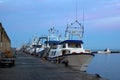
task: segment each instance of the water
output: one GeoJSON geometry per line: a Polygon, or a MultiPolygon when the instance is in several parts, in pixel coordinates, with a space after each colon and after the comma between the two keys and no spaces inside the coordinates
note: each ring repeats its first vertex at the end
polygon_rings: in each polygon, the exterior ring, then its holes
{"type": "Polygon", "coordinates": [[[109,80],[120,80],[120,53],[114,53],[112,54],[95,54],[95,56],[91,63],[90,64],[87,70],[88,73],[97,74],[97,73],[101,75],[103,77],[104,77],[109,80]]]}

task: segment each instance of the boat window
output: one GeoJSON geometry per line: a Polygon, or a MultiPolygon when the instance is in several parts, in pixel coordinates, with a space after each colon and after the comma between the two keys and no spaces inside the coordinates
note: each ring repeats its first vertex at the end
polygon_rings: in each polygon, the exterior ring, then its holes
{"type": "Polygon", "coordinates": [[[68,44],[68,47],[71,48],[75,48],[75,44],[68,44]]]}
{"type": "Polygon", "coordinates": [[[62,55],[65,55],[66,54],[66,50],[63,50],[62,53],[62,55]]]}
{"type": "Polygon", "coordinates": [[[63,44],[63,48],[65,48],[65,44],[63,44]]]}
{"type": "Polygon", "coordinates": [[[53,55],[57,54],[56,53],[56,52],[55,50],[53,55]]]}
{"type": "Polygon", "coordinates": [[[52,45],[51,49],[52,48],[53,49],[57,49],[57,45],[52,45]]]}
{"type": "Polygon", "coordinates": [[[51,57],[52,55],[53,57],[56,53],[56,51],[52,51],[51,57]]]}
{"type": "Polygon", "coordinates": [[[68,44],[68,47],[71,48],[81,48],[81,44],[77,44],[71,43],[73,44],[68,44]]]}
{"type": "Polygon", "coordinates": [[[76,44],[76,48],[81,48],[81,45],[80,44],[76,44]]]}
{"type": "Polygon", "coordinates": [[[52,51],[50,55],[51,56],[52,56],[54,52],[52,51]]]}

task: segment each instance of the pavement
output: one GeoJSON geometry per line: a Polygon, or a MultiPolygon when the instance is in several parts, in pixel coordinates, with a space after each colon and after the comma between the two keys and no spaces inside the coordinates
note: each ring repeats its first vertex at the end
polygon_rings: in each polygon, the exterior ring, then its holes
{"type": "Polygon", "coordinates": [[[0,80],[106,80],[102,78],[100,78],[100,77],[96,75],[88,74],[89,73],[74,70],[68,67],[64,67],[62,64],[58,64],[52,63],[48,61],[46,61],[34,56],[31,56],[31,55],[20,52],[18,52],[16,53],[15,66],[10,68],[8,67],[0,68],[0,80]]]}

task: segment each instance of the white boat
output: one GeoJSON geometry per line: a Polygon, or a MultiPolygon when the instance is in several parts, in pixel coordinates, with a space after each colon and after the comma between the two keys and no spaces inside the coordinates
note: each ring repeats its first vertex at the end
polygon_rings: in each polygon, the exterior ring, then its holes
{"type": "Polygon", "coordinates": [[[58,34],[58,30],[57,30],[53,27],[48,30],[47,40],[43,43],[45,44],[44,53],[42,56],[42,58],[48,58],[50,51],[53,45],[56,44],[56,43],[61,41],[61,36],[58,36],[61,34],[58,34]]]}
{"type": "Polygon", "coordinates": [[[28,42],[24,50],[25,52],[32,55],[36,55],[36,54],[39,50],[41,47],[41,43],[39,41],[39,37],[38,36],[34,36],[30,42],[29,40],[29,44],[28,42]]]}
{"type": "Polygon", "coordinates": [[[63,50],[65,58],[62,60],[63,64],[64,62],[66,66],[70,66],[75,69],[78,70],[85,71],[88,66],[89,62],[91,61],[94,56],[94,54],[86,52],[88,53],[86,53],[84,48],[83,50],[83,45],[81,44],[83,44],[82,40],[67,40],[62,42],[63,44],[64,45],[65,45],[63,49],[64,51],[63,50]]]}
{"type": "Polygon", "coordinates": [[[83,36],[84,29],[82,25],[76,20],[75,22],[70,25],[68,25],[66,31],[65,30],[66,34],[66,40],[65,40],[61,42],[57,41],[53,41],[51,42],[51,46],[50,51],[48,56],[48,60],[52,60],[51,61],[65,64],[65,66],[69,66],[77,70],[84,71],[86,71],[86,69],[88,66],[88,65],[94,56],[94,54],[90,53],[92,51],[86,50],[83,48],[83,41],[81,39],[83,36]],[[72,40],[73,36],[78,36],[79,39],[73,39],[72,40]],[[72,25],[76,24],[77,22],[78,28],[76,25],[75,27],[72,25]]]}
{"type": "Polygon", "coordinates": [[[48,41],[48,37],[44,35],[44,36],[39,37],[38,43],[41,43],[40,47],[36,48],[36,56],[38,56],[42,58],[44,54],[47,47],[47,46],[48,45],[43,42],[48,41]]]}
{"type": "Polygon", "coordinates": [[[108,48],[107,48],[103,51],[99,51],[96,53],[111,53],[110,49],[108,48]]]}

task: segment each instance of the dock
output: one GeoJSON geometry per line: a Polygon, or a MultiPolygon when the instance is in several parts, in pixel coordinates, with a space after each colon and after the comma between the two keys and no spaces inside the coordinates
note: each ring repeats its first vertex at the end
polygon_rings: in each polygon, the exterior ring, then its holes
{"type": "Polygon", "coordinates": [[[16,53],[15,66],[10,68],[6,66],[5,66],[2,68],[0,68],[0,80],[106,80],[98,75],[88,74],[87,72],[83,72],[72,69],[68,67],[64,67],[63,65],[59,64],[55,64],[37,57],[29,55],[30,54],[26,54],[21,52],[18,52],[16,53]]]}

